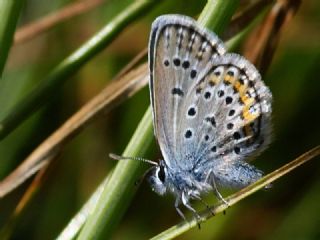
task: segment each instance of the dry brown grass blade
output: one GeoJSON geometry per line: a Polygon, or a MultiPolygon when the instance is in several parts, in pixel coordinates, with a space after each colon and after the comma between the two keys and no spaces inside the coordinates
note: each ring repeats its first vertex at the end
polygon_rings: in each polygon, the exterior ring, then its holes
{"type": "Polygon", "coordinates": [[[125,66],[114,78],[115,79],[117,79],[125,75],[126,74],[137,65],[143,58],[147,56],[148,52],[148,51],[147,47],[140,52],[125,66]]]}
{"type": "MultiPolygon", "coordinates": [[[[44,179],[48,176],[48,172],[47,169],[49,166],[48,164],[43,166],[31,183],[27,190],[19,201],[13,212],[9,218],[6,222],[2,227],[0,231],[0,235],[2,239],[10,239],[13,230],[18,221],[21,214],[25,208],[32,199],[35,194],[44,181],[44,179]]],[[[49,157],[51,158],[44,161],[46,162],[53,161],[51,160],[57,156],[58,155],[53,155],[49,157]]]]}
{"type": "Polygon", "coordinates": [[[41,33],[46,31],[60,23],[69,19],[75,16],[79,15],[97,7],[102,4],[105,0],[87,0],[83,1],[78,1],[74,3],[70,4],[58,11],[48,15],[42,18],[24,26],[18,29],[14,37],[14,44],[19,44],[39,35],[41,33]]]}
{"type": "Polygon", "coordinates": [[[301,4],[301,0],[278,0],[274,5],[262,24],[252,33],[246,44],[244,48],[244,55],[252,62],[259,66],[260,71],[263,75],[270,64],[279,40],[280,35],[286,23],[290,21],[298,9],[301,4]]]}
{"type": "Polygon", "coordinates": [[[35,149],[13,172],[2,181],[0,183],[0,199],[17,187],[32,175],[44,166],[48,164],[48,157],[60,150],[68,141],[99,114],[107,112],[121,102],[134,94],[148,83],[148,77],[147,64],[143,64],[138,67],[116,81],[113,81],[107,86],[102,91],[70,118],[57,130],[35,149]]]}

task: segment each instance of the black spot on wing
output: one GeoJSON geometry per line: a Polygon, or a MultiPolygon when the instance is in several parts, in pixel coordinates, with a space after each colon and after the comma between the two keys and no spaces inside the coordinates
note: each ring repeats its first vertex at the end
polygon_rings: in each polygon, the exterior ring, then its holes
{"type": "Polygon", "coordinates": [[[233,116],[235,114],[235,110],[233,109],[230,110],[228,115],[231,116],[233,116]]]}
{"type": "Polygon", "coordinates": [[[213,127],[216,127],[216,122],[214,117],[213,116],[211,117],[206,117],[205,120],[206,121],[210,123],[213,127]]]}
{"type": "Polygon", "coordinates": [[[192,132],[189,128],[185,133],[185,138],[187,138],[187,139],[192,137],[192,132]]]}
{"type": "Polygon", "coordinates": [[[186,60],[182,63],[182,67],[185,69],[188,69],[190,65],[190,62],[187,60],[186,60]]]}
{"type": "Polygon", "coordinates": [[[221,74],[221,72],[219,71],[214,71],[214,75],[217,77],[219,77],[221,74]]]}
{"type": "Polygon", "coordinates": [[[223,90],[219,90],[217,93],[218,97],[223,97],[224,95],[224,91],[223,90]]]}
{"type": "Polygon", "coordinates": [[[192,71],[191,69],[190,76],[193,80],[196,76],[197,74],[197,71],[193,69],[192,71]]]}
{"type": "Polygon", "coordinates": [[[185,94],[184,93],[181,88],[173,88],[171,92],[173,96],[174,95],[177,95],[181,97],[185,94]]]}
{"type": "Polygon", "coordinates": [[[167,58],[164,62],[164,64],[167,68],[170,64],[169,59],[168,61],[167,58]]]}
{"type": "Polygon", "coordinates": [[[236,147],[235,146],[234,151],[236,154],[240,154],[240,150],[242,150],[238,147],[236,147]]]}
{"type": "Polygon", "coordinates": [[[173,61],[174,65],[178,67],[178,65],[179,67],[181,62],[179,58],[175,58],[173,61]]]}
{"type": "Polygon", "coordinates": [[[232,123],[228,123],[227,125],[227,129],[230,130],[234,127],[234,124],[232,123]]]}
{"type": "Polygon", "coordinates": [[[195,116],[196,112],[195,108],[194,107],[190,107],[192,108],[189,108],[188,113],[189,116],[195,116]]]}
{"type": "Polygon", "coordinates": [[[234,71],[230,70],[228,70],[227,75],[232,76],[234,76],[234,71]]]}
{"type": "Polygon", "coordinates": [[[205,92],[204,97],[205,99],[209,99],[211,97],[211,93],[209,92],[205,92]]]}
{"type": "Polygon", "coordinates": [[[232,97],[228,96],[228,98],[227,96],[225,100],[227,105],[232,103],[233,99],[232,97]]]}
{"type": "Polygon", "coordinates": [[[233,136],[235,140],[239,140],[241,138],[241,134],[238,132],[234,132],[233,136]]]}
{"type": "Polygon", "coordinates": [[[210,149],[212,152],[216,152],[217,151],[217,147],[215,146],[214,146],[210,149]]]}

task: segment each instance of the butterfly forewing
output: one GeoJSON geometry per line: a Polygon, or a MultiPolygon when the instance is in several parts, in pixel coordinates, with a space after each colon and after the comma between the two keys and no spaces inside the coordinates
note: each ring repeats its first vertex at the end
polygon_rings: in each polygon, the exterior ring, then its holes
{"type": "MultiPolygon", "coordinates": [[[[181,161],[179,149],[181,140],[181,135],[187,133],[179,131],[179,126],[184,123],[186,103],[190,95],[200,80],[206,77],[213,65],[214,59],[226,52],[221,41],[213,34],[197,27],[195,21],[190,18],[174,15],[166,15],[168,16],[158,18],[154,23],[152,27],[149,48],[150,79],[151,97],[155,130],[156,135],[165,160],[168,165],[177,164],[177,161],[181,161]]],[[[182,166],[187,166],[193,162],[186,159],[182,166]]]]}

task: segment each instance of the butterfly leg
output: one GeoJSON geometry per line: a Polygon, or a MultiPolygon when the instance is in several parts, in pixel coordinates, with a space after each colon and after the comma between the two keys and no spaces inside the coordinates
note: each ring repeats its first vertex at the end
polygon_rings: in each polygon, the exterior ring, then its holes
{"type": "Polygon", "coordinates": [[[212,181],[213,185],[213,189],[215,193],[215,194],[219,200],[221,200],[227,207],[231,207],[230,206],[227,200],[225,200],[219,191],[218,191],[215,179],[213,176],[212,181]]]}
{"type": "Polygon", "coordinates": [[[214,174],[212,170],[211,169],[206,178],[206,182],[207,182],[211,181],[212,183],[213,189],[215,194],[217,198],[221,201],[228,207],[230,207],[229,203],[226,201],[218,190],[217,188],[217,184],[216,183],[214,174]]]}
{"type": "Polygon", "coordinates": [[[197,195],[192,195],[193,198],[197,200],[201,201],[202,204],[206,206],[207,210],[209,210],[213,217],[214,215],[215,217],[215,214],[211,207],[199,196],[197,195]]]}
{"type": "Polygon", "coordinates": [[[182,195],[181,199],[184,206],[192,212],[197,221],[197,224],[199,229],[201,228],[200,223],[202,221],[201,217],[194,208],[190,205],[189,201],[189,197],[188,195],[187,197],[185,192],[182,192],[182,195]]]}
{"type": "Polygon", "coordinates": [[[186,221],[186,219],[183,213],[180,209],[179,207],[180,199],[181,198],[176,198],[175,203],[175,208],[178,213],[182,219],[186,221]]]}

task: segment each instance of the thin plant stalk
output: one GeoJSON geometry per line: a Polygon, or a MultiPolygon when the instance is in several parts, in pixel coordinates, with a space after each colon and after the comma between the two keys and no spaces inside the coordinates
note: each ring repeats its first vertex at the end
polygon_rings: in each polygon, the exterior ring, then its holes
{"type": "MultiPolygon", "coordinates": [[[[141,175],[144,168],[144,163],[138,161],[122,160],[124,161],[119,161],[117,165],[110,175],[109,179],[103,187],[103,191],[96,205],[93,210],[89,215],[88,219],[79,234],[78,239],[84,240],[89,239],[108,239],[127,208],[136,190],[134,183],[141,175]]],[[[151,119],[151,108],[149,107],[139,124],[134,134],[122,155],[129,156],[140,156],[144,154],[149,146],[153,138],[153,129],[151,119]]]]}
{"type": "Polygon", "coordinates": [[[49,14],[42,18],[34,21],[34,22],[27,24],[23,26],[17,30],[14,36],[14,44],[20,44],[38,36],[43,33],[58,25],[58,24],[70,19],[71,18],[87,12],[92,9],[97,7],[105,2],[104,0],[86,0],[84,1],[77,1],[72,3],[53,13],[49,14]]]}
{"type": "Polygon", "coordinates": [[[15,31],[16,25],[20,15],[21,10],[25,2],[25,0],[0,0],[0,14],[1,18],[0,25],[0,79],[8,56],[8,54],[12,44],[13,36],[15,31]]]}

